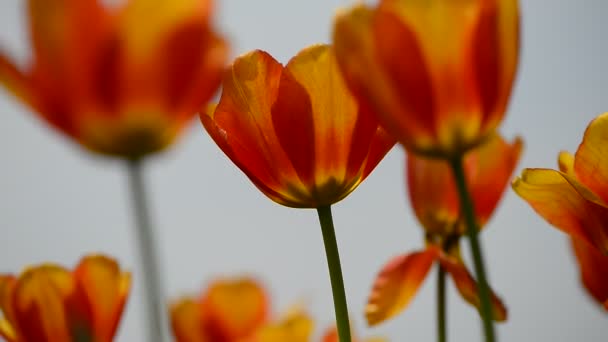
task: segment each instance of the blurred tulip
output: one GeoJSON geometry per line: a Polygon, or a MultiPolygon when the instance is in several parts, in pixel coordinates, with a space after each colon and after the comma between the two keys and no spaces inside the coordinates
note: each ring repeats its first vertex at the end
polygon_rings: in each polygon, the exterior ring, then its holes
{"type": "Polygon", "coordinates": [[[226,44],[213,30],[210,24],[212,12],[211,0],[131,0],[110,8],[100,0],[28,0],[29,27],[34,59],[26,69],[21,70],[4,55],[0,53],[0,83],[52,125],[87,148],[99,153],[133,159],[164,149],[174,140],[194,115],[214,93],[219,83],[227,52],[226,44]]]}
{"type": "MultiPolygon", "coordinates": [[[[422,284],[433,264],[437,263],[452,277],[459,292],[466,301],[478,308],[481,304],[475,281],[468,271],[461,257],[459,246],[460,238],[465,234],[463,218],[460,212],[457,192],[448,162],[443,160],[425,158],[409,153],[407,160],[407,181],[410,199],[415,213],[425,230],[427,249],[395,257],[383,267],[376,279],[366,309],[366,316],[369,324],[374,325],[382,322],[396,315],[406,308],[422,284]]],[[[464,160],[465,176],[476,206],[477,220],[482,226],[487,222],[502,196],[520,156],[523,144],[520,138],[516,138],[513,143],[507,143],[501,136],[494,134],[481,145],[467,153],[464,160]]],[[[506,308],[497,296],[492,294],[493,319],[499,321],[504,321],[507,317],[506,308]]]]}
{"type": "Polygon", "coordinates": [[[435,0],[426,1],[382,0],[375,8],[360,4],[337,15],[334,28],[334,42],[338,62],[350,87],[361,101],[373,108],[382,126],[411,152],[449,159],[457,158],[493,133],[505,114],[517,68],[519,51],[519,13],[517,0],[473,0],[469,1],[435,0]]]}
{"type": "MultiPolygon", "coordinates": [[[[328,330],[325,334],[321,341],[322,342],[339,342],[338,333],[335,327],[333,328],[328,330]]],[[[367,338],[362,340],[360,339],[353,338],[353,342],[388,342],[388,339],[376,337],[372,338],[367,338]]]]}
{"type": "Polygon", "coordinates": [[[604,306],[608,312],[608,256],[600,253],[595,247],[580,239],[571,238],[573,249],[580,269],[581,279],[583,284],[592,298],[604,306]]]}
{"type": "Polygon", "coordinates": [[[520,176],[512,184],[515,191],[532,206],[534,210],[552,225],[575,238],[582,240],[597,248],[598,252],[608,256],[608,197],[608,113],[604,113],[592,121],[586,130],[583,140],[574,156],[566,152],[559,153],[559,171],[548,169],[525,169],[520,176]]]}
{"type": "Polygon", "coordinates": [[[355,189],[372,171],[394,144],[393,140],[381,129],[367,108],[360,106],[348,90],[339,72],[332,49],[328,46],[318,45],[305,48],[284,67],[264,51],[254,51],[237,58],[224,77],[222,97],[218,105],[201,114],[202,123],[213,139],[224,152],[266,196],[278,203],[289,207],[316,208],[338,202],[355,189]]]}
{"type": "Polygon", "coordinates": [[[309,341],[313,328],[313,323],[309,316],[300,310],[295,310],[277,321],[270,321],[269,304],[269,299],[266,292],[258,283],[251,279],[237,279],[233,280],[221,280],[213,283],[200,298],[184,298],[173,304],[171,308],[171,317],[173,332],[177,342],[305,342],[309,341]]]}
{"type": "Polygon", "coordinates": [[[103,256],[85,256],[73,272],[52,264],[46,264],[26,269],[18,278],[8,274],[0,276],[0,308],[4,317],[0,322],[0,336],[10,342],[111,342],[116,333],[130,288],[131,280],[130,275],[121,271],[118,264],[113,260],[103,256]]]}

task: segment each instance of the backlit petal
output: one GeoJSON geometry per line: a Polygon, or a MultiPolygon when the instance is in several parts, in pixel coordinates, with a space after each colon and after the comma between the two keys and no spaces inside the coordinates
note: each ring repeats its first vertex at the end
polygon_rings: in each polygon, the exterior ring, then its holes
{"type": "Polygon", "coordinates": [[[197,301],[190,299],[182,299],[171,306],[170,313],[172,331],[177,342],[213,342],[205,334],[202,316],[201,305],[197,301]]]}
{"type": "Polygon", "coordinates": [[[439,251],[432,247],[424,251],[417,252],[407,255],[402,255],[394,258],[384,266],[376,278],[366,307],[365,314],[369,325],[375,325],[384,321],[394,316],[405,309],[417,292],[422,283],[435,260],[439,255],[439,251]]]}
{"type": "Polygon", "coordinates": [[[574,251],[580,270],[580,274],[582,282],[590,295],[599,303],[608,303],[608,256],[601,253],[593,246],[581,240],[573,238],[571,240],[574,251]]]}
{"type": "Polygon", "coordinates": [[[606,204],[608,201],[608,113],[604,113],[593,120],[586,129],[583,139],[575,155],[574,170],[578,179],[596,194],[600,196],[606,204]]]}
{"type": "Polygon", "coordinates": [[[27,270],[20,277],[14,291],[13,303],[19,331],[24,340],[45,342],[66,341],[71,340],[71,332],[65,310],[65,304],[75,289],[70,273],[64,269],[53,265],[45,265],[27,270]]]}
{"type": "Polygon", "coordinates": [[[565,174],[557,171],[546,169],[525,169],[520,178],[515,179],[512,185],[517,194],[530,204],[534,210],[552,225],[568,234],[594,245],[602,251],[608,252],[608,228],[605,223],[608,219],[608,209],[588,200],[580,194],[577,188],[583,189],[584,186],[565,174]],[[577,184],[576,188],[571,184],[577,184]]]}
{"type": "MultiPolygon", "coordinates": [[[[429,159],[409,153],[407,160],[407,183],[411,202],[417,216],[427,231],[442,234],[450,234],[457,226],[461,217],[459,213],[459,203],[451,169],[446,161],[438,159],[429,159]]],[[[522,141],[517,137],[513,143],[507,143],[500,135],[493,135],[481,145],[470,151],[465,155],[464,166],[467,183],[473,199],[478,222],[482,227],[490,217],[502,196],[521,153],[522,141]]]]}
{"type": "Polygon", "coordinates": [[[11,93],[20,100],[34,109],[39,111],[39,105],[31,86],[30,81],[26,75],[21,71],[4,55],[0,53],[0,83],[11,93]]]}
{"type": "Polygon", "coordinates": [[[233,340],[247,337],[251,335],[267,320],[269,301],[264,290],[254,281],[250,279],[238,279],[240,280],[222,281],[218,281],[212,284],[204,296],[202,303],[202,307],[205,322],[205,327],[210,330],[211,336],[215,336],[229,340],[233,340]]]}
{"type": "Polygon", "coordinates": [[[314,324],[312,318],[306,313],[300,310],[295,311],[290,313],[277,322],[276,323],[268,324],[261,328],[254,338],[254,342],[309,342],[313,333],[314,324]]]}
{"type": "MultiPolygon", "coordinates": [[[[461,296],[468,302],[479,310],[481,307],[481,303],[477,288],[477,283],[469,273],[462,261],[457,259],[454,257],[443,254],[440,259],[441,265],[451,276],[461,296]]],[[[501,322],[507,320],[507,310],[499,297],[495,295],[490,288],[493,316],[493,320],[501,322]]]]}
{"type": "Polygon", "coordinates": [[[93,325],[93,329],[96,337],[103,341],[111,341],[116,332],[125,304],[130,288],[131,280],[130,275],[121,271],[116,261],[107,257],[97,255],[85,257],[75,269],[74,275],[78,293],[88,305],[92,313],[93,325]]]}
{"type": "Polygon", "coordinates": [[[0,309],[3,317],[0,320],[0,336],[11,342],[17,342],[17,332],[15,329],[16,320],[12,303],[13,301],[13,294],[16,283],[15,277],[8,275],[0,275],[0,309]]]}

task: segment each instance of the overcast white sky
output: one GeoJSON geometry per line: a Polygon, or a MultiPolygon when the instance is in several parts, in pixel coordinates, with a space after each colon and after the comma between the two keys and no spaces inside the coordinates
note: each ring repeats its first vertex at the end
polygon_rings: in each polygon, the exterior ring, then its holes
{"type": "MultiPolygon", "coordinates": [[[[181,141],[169,152],[151,161],[147,175],[157,227],[161,238],[167,290],[172,297],[191,292],[198,293],[204,284],[218,275],[256,274],[272,292],[274,308],[277,312],[302,299],[310,302],[310,310],[317,317],[319,331],[333,321],[333,309],[320,230],[315,211],[288,209],[268,201],[220,151],[196,121],[181,141]]],[[[131,218],[124,167],[118,162],[91,156],[44,125],[25,108],[0,89],[0,272],[16,272],[26,265],[49,260],[72,266],[86,252],[99,251],[116,256],[125,267],[135,271],[135,282],[141,279],[132,245],[131,218]]],[[[608,4],[605,0],[522,0],[523,26],[523,46],[520,71],[511,107],[502,128],[506,136],[522,135],[527,145],[520,167],[555,167],[559,150],[575,150],[590,119],[608,109],[608,44],[606,40],[608,4]]],[[[583,293],[565,235],[551,228],[510,190],[482,235],[492,285],[509,307],[510,320],[497,328],[502,341],[604,341],[608,335],[607,317],[583,293]]],[[[334,213],[352,319],[362,335],[387,335],[394,341],[433,341],[435,337],[435,278],[433,273],[407,312],[374,330],[365,328],[362,312],[372,280],[380,266],[392,256],[422,247],[423,238],[406,200],[403,184],[402,151],[396,147],[362,186],[336,207],[334,213]]],[[[286,61],[305,45],[329,40],[331,18],[338,7],[354,2],[334,0],[285,1],[281,0],[218,0],[218,26],[231,39],[234,56],[255,48],[265,49],[281,61],[286,61]]],[[[25,61],[28,53],[22,0],[3,0],[0,6],[0,47],[25,61]]],[[[449,285],[449,335],[453,341],[480,341],[480,327],[476,312],[463,302],[449,285]]],[[[141,341],[140,290],[136,285],[123,321],[118,341],[141,341]]]]}

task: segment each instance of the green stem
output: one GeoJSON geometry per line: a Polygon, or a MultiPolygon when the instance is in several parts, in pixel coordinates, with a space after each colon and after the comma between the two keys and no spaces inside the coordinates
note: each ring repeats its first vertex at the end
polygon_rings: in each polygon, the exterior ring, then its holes
{"type": "Polygon", "coordinates": [[[477,289],[480,297],[481,305],[481,313],[486,342],[493,342],[496,340],[494,330],[490,295],[484,265],[483,256],[480,243],[478,237],[478,228],[476,222],[473,202],[467,188],[466,179],[463,166],[463,160],[462,156],[451,161],[451,166],[460,199],[461,212],[464,216],[466,225],[466,233],[469,239],[477,281],[477,289]]]}
{"type": "Polygon", "coordinates": [[[147,329],[148,336],[144,341],[155,342],[160,342],[165,340],[166,332],[166,315],[164,307],[164,298],[161,275],[157,250],[157,243],[152,226],[147,201],[146,190],[143,177],[143,164],[141,159],[133,159],[128,161],[129,180],[132,196],[133,206],[136,224],[136,238],[140,255],[140,260],[142,267],[143,278],[142,283],[144,287],[144,315],[146,315],[147,329]]]}
{"type": "Polygon", "coordinates": [[[322,206],[317,209],[322,232],[329,270],[334,303],[337,328],[340,342],[351,342],[351,334],[349,321],[347,304],[341,267],[338,249],[331,210],[331,206],[322,206]]]}
{"type": "Polygon", "coordinates": [[[446,275],[445,271],[442,266],[438,263],[437,284],[437,338],[438,342],[447,342],[447,335],[446,331],[447,329],[446,306],[446,275]]]}

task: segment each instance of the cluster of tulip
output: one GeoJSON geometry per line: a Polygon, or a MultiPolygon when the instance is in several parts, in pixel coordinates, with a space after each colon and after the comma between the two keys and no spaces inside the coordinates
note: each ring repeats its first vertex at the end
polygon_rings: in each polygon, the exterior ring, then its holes
{"type": "MultiPolygon", "coordinates": [[[[296,308],[277,320],[270,317],[268,296],[261,286],[251,279],[217,280],[198,298],[184,298],[165,308],[153,234],[141,172],[145,158],[169,146],[197,113],[207,133],[232,162],[271,200],[287,207],[316,209],[323,233],[337,324],[326,333],[323,341],[353,342],[331,207],[349,195],[375,168],[396,143],[407,153],[406,176],[411,205],[425,233],[424,249],[395,257],[382,268],[373,283],[365,313],[368,324],[374,325],[394,317],[408,305],[434,264],[438,270],[438,341],[446,341],[445,282],[449,274],[462,298],[480,311],[485,341],[495,342],[494,322],[507,320],[507,307],[488,285],[479,233],[494,211],[511,178],[524,144],[519,137],[508,143],[498,130],[508,104],[518,65],[519,47],[519,8],[517,0],[382,0],[375,6],[360,4],[339,13],[334,22],[332,44],[306,47],[284,65],[260,49],[239,56],[226,68],[228,44],[211,26],[213,10],[210,0],[126,0],[112,7],[99,0],[28,0],[29,26],[34,59],[26,70],[0,52],[0,84],[50,125],[94,153],[124,160],[130,174],[150,325],[148,342],[163,340],[167,311],[175,340],[186,342],[286,342],[311,341],[313,322],[304,309],[296,308]],[[469,239],[474,272],[470,272],[461,255],[460,240],[469,239]],[[218,104],[208,104],[221,83],[222,91],[218,104]]],[[[89,254],[71,271],[51,263],[29,268],[19,276],[0,275],[0,336],[11,342],[112,342],[130,289],[131,277],[110,257],[89,254]]],[[[511,183],[515,191],[550,223],[570,235],[586,289],[608,311],[608,161],[608,113],[597,117],[589,126],[576,154],[560,153],[559,170],[527,169],[511,183]]]]}

